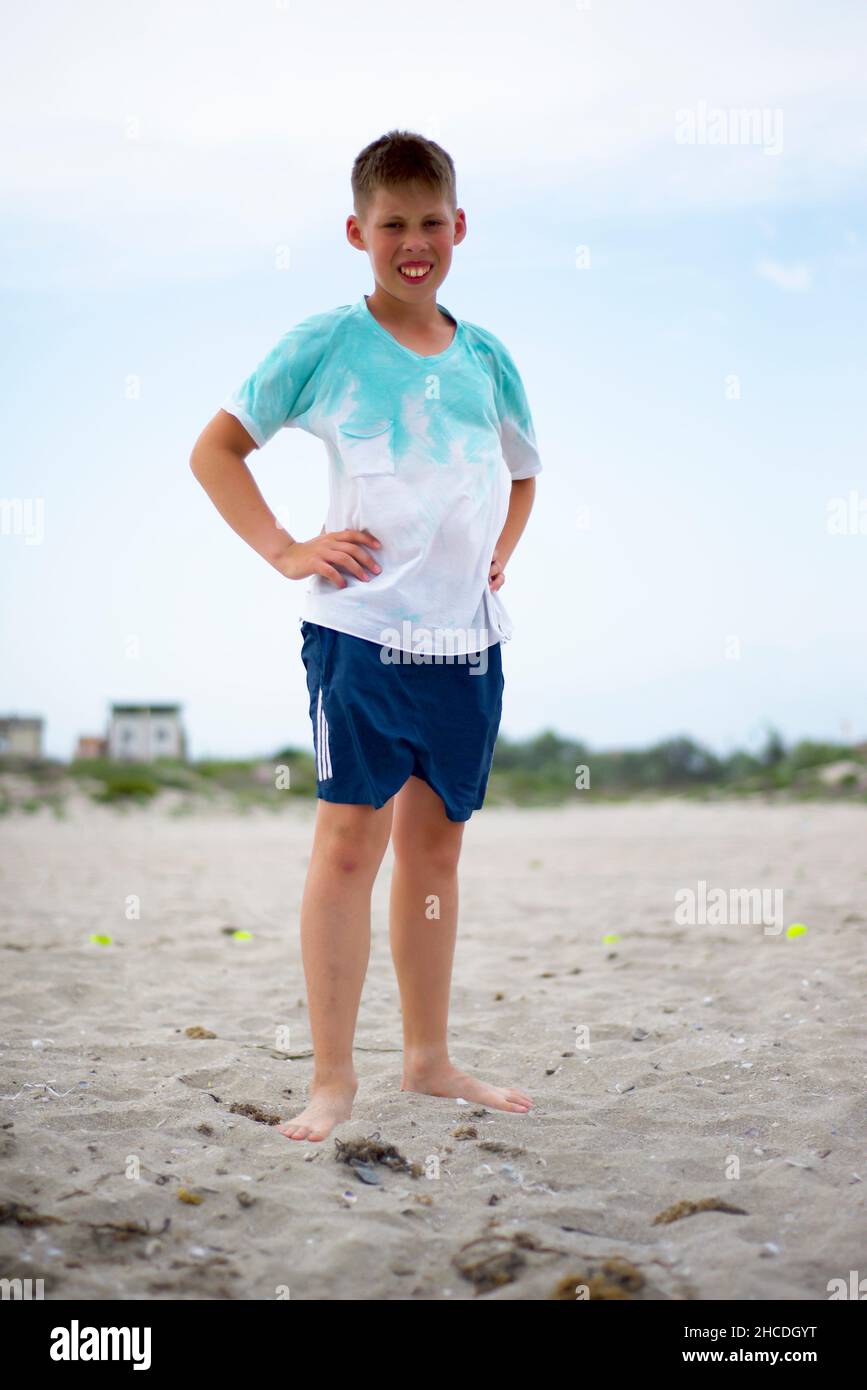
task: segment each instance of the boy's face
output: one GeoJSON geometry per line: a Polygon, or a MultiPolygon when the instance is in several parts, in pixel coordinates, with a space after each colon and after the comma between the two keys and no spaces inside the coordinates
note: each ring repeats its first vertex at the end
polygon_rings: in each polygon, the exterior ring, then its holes
{"type": "Polygon", "coordinates": [[[362,217],[351,215],[347,220],[347,238],[353,246],[368,252],[376,282],[388,293],[408,304],[433,297],[449,272],[453,249],[467,234],[463,209],[452,210],[442,195],[423,184],[407,184],[396,187],[380,187],[375,190],[362,217]],[[423,273],[410,276],[409,269],[423,273]]]}

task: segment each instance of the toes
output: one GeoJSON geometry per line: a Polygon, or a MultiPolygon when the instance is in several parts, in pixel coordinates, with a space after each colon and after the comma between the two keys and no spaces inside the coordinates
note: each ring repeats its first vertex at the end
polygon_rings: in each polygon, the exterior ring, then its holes
{"type": "Polygon", "coordinates": [[[321,1142],[327,1135],[323,1132],[319,1132],[309,1125],[294,1125],[278,1131],[290,1139],[298,1141],[321,1142]]]}
{"type": "Polygon", "coordinates": [[[307,1127],[303,1126],[292,1126],[291,1128],[282,1131],[288,1138],[296,1140],[301,1140],[308,1136],[309,1131],[307,1127]]]}

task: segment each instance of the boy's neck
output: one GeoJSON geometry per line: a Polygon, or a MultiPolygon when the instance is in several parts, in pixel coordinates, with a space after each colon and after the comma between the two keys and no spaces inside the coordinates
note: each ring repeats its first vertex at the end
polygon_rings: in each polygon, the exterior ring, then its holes
{"type": "Polygon", "coordinates": [[[377,321],[390,327],[422,332],[438,325],[444,318],[437,305],[435,292],[423,300],[408,304],[385,290],[377,283],[373,293],[365,296],[368,307],[377,321]]]}

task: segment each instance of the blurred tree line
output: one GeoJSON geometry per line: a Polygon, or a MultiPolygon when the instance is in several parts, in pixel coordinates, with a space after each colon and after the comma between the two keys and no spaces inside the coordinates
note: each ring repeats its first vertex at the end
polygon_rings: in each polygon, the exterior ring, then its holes
{"type": "MultiPolygon", "coordinates": [[[[686,735],[669,738],[642,749],[595,751],[582,741],[563,737],[549,730],[523,741],[497,738],[485,804],[553,805],[574,797],[579,789],[583,795],[615,798],[668,793],[697,796],[738,795],[789,788],[799,797],[854,796],[867,801],[867,746],[801,740],[788,748],[777,730],[768,726],[762,746],[755,752],[736,750],[722,757],[686,735]]],[[[287,747],[272,754],[248,759],[157,760],[147,764],[85,759],[68,764],[52,759],[0,756],[0,815],[16,807],[33,812],[46,803],[61,814],[65,779],[73,778],[97,802],[147,801],[166,790],[180,793],[189,809],[202,802],[228,795],[241,810],[258,804],[276,808],[290,797],[316,797],[316,776],[309,748],[287,747]]]]}
{"type": "Polygon", "coordinates": [[[788,749],[776,728],[768,727],[762,748],[753,753],[738,749],[722,757],[686,735],[672,737],[643,749],[595,751],[581,741],[566,739],[550,730],[518,743],[501,735],[496,744],[491,776],[503,782],[541,790],[561,786],[570,795],[585,767],[588,791],[627,793],[648,790],[683,790],[713,788],[743,791],[790,786],[810,769],[845,760],[865,761],[865,748],[801,740],[788,749]]]}

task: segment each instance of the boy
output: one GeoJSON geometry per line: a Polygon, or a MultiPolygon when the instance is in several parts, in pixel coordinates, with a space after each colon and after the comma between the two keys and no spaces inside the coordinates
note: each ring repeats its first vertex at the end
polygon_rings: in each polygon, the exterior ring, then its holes
{"type": "Polygon", "coordinates": [[[512,632],[499,595],[506,565],[530,515],[540,463],[524,389],[512,358],[491,332],[455,318],[435,298],[467,229],[464,211],[457,207],[453,160],[439,145],[410,132],[391,131],[361,151],[352,168],[354,214],[347,217],[347,240],[370,258],[376,288],[355,303],[312,316],[288,331],[206,427],[193,449],[190,466],[227,522],[283,576],[308,580],[301,622],[319,796],[311,857],[301,908],[301,940],[315,1059],[308,1106],[279,1129],[287,1138],[319,1142],[350,1115],[357,1085],[352,1054],[356,1018],[369,955],[371,890],[390,837],[395,855],[390,904],[390,940],[400,991],[404,1041],[402,1088],[525,1114],[533,1102],[524,1091],[471,1078],[450,1064],[446,1036],[458,903],[457,867],[465,822],[483,802],[501,711],[503,683],[500,645],[512,632]],[[330,456],[330,506],[321,535],[299,542],[279,528],[244,461],[285,426],[305,429],[323,440],[330,456]]]}

